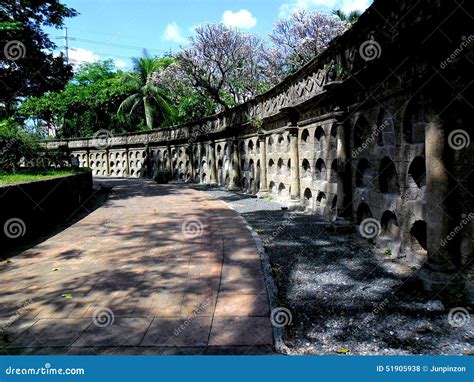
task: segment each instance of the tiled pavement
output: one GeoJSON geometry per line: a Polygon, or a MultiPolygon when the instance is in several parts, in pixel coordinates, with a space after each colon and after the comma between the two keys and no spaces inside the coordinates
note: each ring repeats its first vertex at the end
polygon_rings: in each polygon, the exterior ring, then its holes
{"type": "Polygon", "coordinates": [[[266,289],[259,259],[252,237],[237,214],[220,201],[213,199],[205,193],[178,185],[158,185],[151,181],[100,179],[99,182],[114,185],[113,191],[105,204],[75,224],[38,245],[0,264],[0,327],[6,334],[0,340],[0,352],[8,354],[260,354],[273,352],[272,335],[266,289]]]}

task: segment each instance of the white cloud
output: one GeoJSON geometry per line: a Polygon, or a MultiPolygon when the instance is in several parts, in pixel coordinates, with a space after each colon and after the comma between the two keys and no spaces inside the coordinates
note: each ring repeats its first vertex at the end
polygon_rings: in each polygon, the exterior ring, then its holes
{"type": "Polygon", "coordinates": [[[89,63],[95,62],[99,60],[100,60],[100,56],[94,52],[93,51],[81,48],[70,48],[68,51],[69,60],[72,64],[77,65],[79,65],[86,62],[89,63]]]}
{"type": "Polygon", "coordinates": [[[123,60],[114,60],[114,63],[117,68],[122,69],[128,66],[127,65],[123,60]]]}
{"type": "Polygon", "coordinates": [[[222,22],[226,25],[230,27],[235,27],[245,29],[249,29],[253,27],[257,24],[257,20],[247,9],[243,9],[235,13],[229,10],[224,12],[222,18],[222,22]]]}
{"type": "Polygon", "coordinates": [[[319,9],[325,11],[331,11],[335,9],[340,9],[346,13],[356,10],[364,12],[366,10],[372,1],[373,0],[292,0],[282,4],[279,9],[279,17],[286,17],[290,16],[293,12],[299,9],[319,9]]]}
{"type": "Polygon", "coordinates": [[[369,6],[371,2],[370,0],[344,0],[340,6],[342,11],[346,13],[349,13],[353,11],[365,11],[369,6]]]}
{"type": "Polygon", "coordinates": [[[294,0],[289,3],[285,3],[280,6],[279,11],[279,17],[287,17],[291,15],[295,11],[299,9],[312,9],[316,8],[331,9],[335,9],[338,2],[338,0],[294,0]]]}
{"type": "Polygon", "coordinates": [[[172,22],[167,25],[164,32],[163,36],[165,40],[174,42],[179,44],[183,44],[187,42],[186,38],[183,37],[180,29],[176,22],[172,22]]]}

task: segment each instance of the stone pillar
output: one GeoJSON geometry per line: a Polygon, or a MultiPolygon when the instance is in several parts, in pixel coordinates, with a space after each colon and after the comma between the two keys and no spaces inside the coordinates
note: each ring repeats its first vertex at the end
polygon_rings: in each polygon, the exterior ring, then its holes
{"type": "Polygon", "coordinates": [[[346,148],[345,129],[344,124],[339,121],[336,122],[337,130],[337,135],[336,133],[337,141],[336,155],[337,161],[337,213],[343,215],[345,207],[345,192],[344,188],[345,170],[347,162],[346,148]]]}
{"type": "Polygon", "coordinates": [[[110,174],[110,161],[109,154],[110,156],[109,149],[107,149],[105,150],[106,158],[106,175],[109,176],[110,174]]]}
{"type": "Polygon", "coordinates": [[[130,171],[129,154],[129,150],[127,147],[125,151],[126,153],[126,169],[127,177],[130,177],[130,171]]]}
{"type": "Polygon", "coordinates": [[[167,146],[168,156],[168,170],[171,178],[173,175],[173,166],[172,161],[173,161],[171,149],[171,146],[168,142],[167,146]]]}
{"type": "Polygon", "coordinates": [[[213,141],[209,143],[210,155],[211,166],[210,173],[210,184],[214,186],[218,185],[217,173],[216,152],[215,142],[213,141]]]}
{"type": "Polygon", "coordinates": [[[192,144],[190,145],[189,146],[189,153],[191,169],[191,180],[194,184],[195,180],[195,174],[194,155],[194,145],[192,144]]]}
{"type": "Polygon", "coordinates": [[[86,150],[86,167],[89,168],[90,168],[90,150],[86,150]]]}
{"type": "Polygon", "coordinates": [[[438,291],[444,288],[448,284],[453,283],[452,274],[456,268],[454,263],[451,258],[449,251],[449,242],[447,238],[450,232],[449,227],[449,212],[447,204],[447,197],[449,193],[448,171],[445,166],[444,154],[445,146],[445,134],[442,123],[438,117],[434,117],[426,124],[425,132],[426,174],[426,201],[427,241],[428,259],[420,273],[426,289],[432,291],[438,291]]]}
{"type": "Polygon", "coordinates": [[[268,191],[267,172],[267,167],[266,144],[266,138],[265,134],[259,134],[258,138],[259,142],[260,152],[260,186],[259,193],[267,193],[268,191]]]}
{"type": "Polygon", "coordinates": [[[298,129],[296,125],[290,124],[288,131],[290,135],[290,147],[291,169],[291,193],[290,198],[295,201],[300,201],[300,182],[299,169],[300,165],[299,163],[298,140],[298,129]]]}
{"type": "Polygon", "coordinates": [[[229,190],[240,190],[240,169],[238,144],[238,140],[235,138],[232,142],[232,166],[231,177],[230,181],[229,190]]]}

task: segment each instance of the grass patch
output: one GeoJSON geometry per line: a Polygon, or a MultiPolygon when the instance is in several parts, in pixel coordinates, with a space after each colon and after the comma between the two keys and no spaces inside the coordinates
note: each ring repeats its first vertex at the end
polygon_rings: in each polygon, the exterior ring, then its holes
{"type": "Polygon", "coordinates": [[[6,185],[19,183],[39,181],[49,179],[56,178],[69,175],[72,175],[86,171],[87,170],[81,169],[21,169],[14,173],[4,173],[0,172],[0,185],[6,185]]]}

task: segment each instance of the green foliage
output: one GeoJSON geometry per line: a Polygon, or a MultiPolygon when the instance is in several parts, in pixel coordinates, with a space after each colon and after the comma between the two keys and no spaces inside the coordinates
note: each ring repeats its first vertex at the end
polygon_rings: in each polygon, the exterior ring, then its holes
{"type": "Polygon", "coordinates": [[[392,250],[390,248],[386,248],[384,251],[384,255],[390,257],[392,254],[392,250]]]}
{"type": "Polygon", "coordinates": [[[0,183],[1,185],[44,180],[63,176],[76,174],[77,172],[84,171],[83,169],[74,169],[66,168],[68,169],[44,168],[25,169],[21,168],[15,173],[4,173],[0,172],[0,183]]]}
{"type": "Polygon", "coordinates": [[[171,104],[169,95],[166,89],[156,84],[153,80],[153,75],[157,72],[163,70],[172,63],[172,59],[165,57],[160,59],[149,57],[145,51],[145,56],[140,58],[134,58],[134,71],[126,74],[124,77],[124,83],[129,85],[134,92],[122,101],[118,109],[118,115],[132,117],[136,113],[145,118],[147,128],[152,129],[162,125],[169,125],[174,123],[176,119],[176,111],[171,104]]]}
{"type": "Polygon", "coordinates": [[[67,7],[58,1],[48,0],[3,0],[0,9],[0,45],[3,51],[0,57],[0,81],[2,88],[0,95],[1,112],[3,116],[11,116],[19,99],[28,96],[39,96],[48,91],[54,91],[62,89],[72,74],[71,66],[66,66],[62,57],[53,57],[51,50],[55,46],[41,28],[45,26],[50,26],[58,28],[62,26],[65,18],[77,15],[75,10],[67,7]]]}
{"type": "Polygon", "coordinates": [[[11,118],[0,121],[0,173],[6,174],[17,173],[20,169],[21,165],[26,165],[30,167],[41,168],[47,168],[51,166],[60,167],[64,166],[67,162],[67,158],[63,152],[52,150],[46,150],[38,144],[38,136],[25,131],[21,129],[16,121],[11,118]]]}
{"type": "Polygon", "coordinates": [[[132,125],[139,125],[140,120],[125,118],[115,113],[122,99],[130,95],[134,89],[132,85],[123,80],[124,73],[114,71],[113,61],[108,60],[103,62],[84,64],[67,85],[62,92],[50,92],[39,98],[32,97],[25,100],[21,105],[18,113],[23,119],[32,118],[36,121],[38,128],[58,129],[58,137],[81,137],[92,136],[97,130],[104,129],[116,133],[120,133],[135,130],[132,125]]]}

